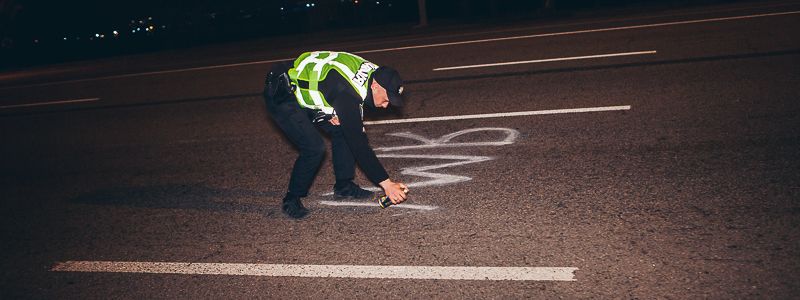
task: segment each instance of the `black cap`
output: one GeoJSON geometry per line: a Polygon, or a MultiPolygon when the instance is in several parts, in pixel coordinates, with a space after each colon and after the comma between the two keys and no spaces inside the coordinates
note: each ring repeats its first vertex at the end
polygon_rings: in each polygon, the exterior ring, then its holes
{"type": "Polygon", "coordinates": [[[373,74],[374,78],[382,87],[386,89],[390,104],[393,106],[402,107],[403,103],[402,92],[403,94],[403,82],[399,75],[399,73],[391,67],[382,66],[375,70],[373,74]]]}

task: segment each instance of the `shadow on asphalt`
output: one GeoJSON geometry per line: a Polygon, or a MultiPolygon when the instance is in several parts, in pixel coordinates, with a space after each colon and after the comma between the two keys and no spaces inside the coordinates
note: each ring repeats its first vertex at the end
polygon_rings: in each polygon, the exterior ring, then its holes
{"type": "Polygon", "coordinates": [[[75,203],[96,205],[123,206],[162,209],[189,209],[219,212],[246,213],[253,213],[267,215],[272,215],[279,212],[278,199],[283,196],[283,192],[259,191],[240,189],[227,189],[211,187],[199,184],[176,184],[174,185],[163,185],[132,187],[121,187],[99,190],[82,195],[72,199],[68,202],[75,203]]]}

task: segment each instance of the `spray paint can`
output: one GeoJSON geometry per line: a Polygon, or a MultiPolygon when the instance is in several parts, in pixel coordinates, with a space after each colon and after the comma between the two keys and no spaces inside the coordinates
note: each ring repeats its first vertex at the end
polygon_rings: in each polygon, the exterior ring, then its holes
{"type": "Polygon", "coordinates": [[[381,208],[386,208],[392,205],[393,204],[388,196],[384,195],[380,195],[382,196],[376,197],[377,201],[377,202],[381,208]]]}
{"type": "MultiPolygon", "coordinates": [[[[393,204],[390,198],[386,195],[384,195],[378,194],[375,199],[376,199],[378,203],[381,208],[386,208],[392,205],[394,205],[393,204]]],[[[408,193],[409,189],[408,188],[404,188],[404,193],[408,193]]]]}

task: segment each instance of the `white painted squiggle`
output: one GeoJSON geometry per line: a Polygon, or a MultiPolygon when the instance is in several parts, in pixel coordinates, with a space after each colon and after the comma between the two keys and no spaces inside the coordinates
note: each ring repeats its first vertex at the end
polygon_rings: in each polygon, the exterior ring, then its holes
{"type": "MultiPolygon", "coordinates": [[[[487,146],[500,146],[514,143],[519,136],[519,132],[513,129],[505,128],[484,127],[484,128],[467,129],[448,134],[435,139],[430,139],[409,132],[393,133],[387,135],[407,138],[422,142],[420,145],[415,145],[377,148],[374,150],[386,152],[416,149],[445,148],[487,146]],[[506,135],[504,139],[498,141],[480,142],[462,142],[450,143],[455,138],[467,134],[485,131],[496,131],[505,133],[506,135]]],[[[439,186],[472,180],[471,177],[450,174],[427,172],[433,170],[493,160],[492,157],[484,156],[462,155],[438,155],[416,154],[381,154],[377,157],[387,158],[428,159],[455,160],[458,162],[402,168],[401,174],[423,177],[431,179],[426,181],[406,183],[410,187],[418,187],[439,186]]],[[[378,187],[373,190],[380,190],[378,187]]]]}
{"type": "Polygon", "coordinates": [[[409,183],[407,185],[409,188],[418,187],[439,186],[467,181],[473,178],[463,176],[448,174],[428,172],[427,171],[463,165],[492,160],[493,158],[485,156],[451,155],[414,155],[392,154],[383,154],[377,156],[384,158],[397,158],[420,159],[431,159],[456,160],[458,161],[448,163],[415,167],[411,167],[403,168],[401,172],[402,174],[422,177],[431,179],[426,181],[409,183]]]}
{"type": "MultiPolygon", "coordinates": [[[[386,135],[405,138],[421,142],[423,144],[375,148],[374,151],[389,152],[417,149],[450,148],[508,145],[514,143],[519,136],[519,132],[513,129],[503,128],[486,127],[462,130],[433,139],[430,139],[410,132],[392,133],[386,135]],[[505,133],[505,137],[501,140],[496,141],[466,142],[450,142],[454,139],[463,135],[482,131],[495,131],[505,133]]],[[[406,183],[409,188],[415,188],[448,185],[472,180],[472,177],[450,174],[429,172],[434,170],[470,164],[488,161],[494,157],[473,155],[440,155],[418,154],[404,154],[385,153],[376,155],[381,158],[450,160],[454,162],[401,168],[401,174],[426,178],[429,180],[406,183]]],[[[380,191],[379,187],[371,187],[367,190],[380,191]]],[[[332,205],[322,200],[320,203],[326,205],[332,205]]],[[[415,207],[407,207],[413,209],[419,209],[415,207]]],[[[331,192],[324,195],[331,195],[331,192]]]]}
{"type": "Polygon", "coordinates": [[[483,128],[478,128],[463,130],[445,135],[437,139],[429,139],[409,132],[393,133],[387,135],[407,138],[422,142],[423,144],[419,145],[415,145],[391,147],[379,147],[374,150],[387,152],[413,149],[440,148],[447,147],[465,147],[488,146],[499,146],[511,144],[515,142],[519,135],[519,132],[515,130],[507,128],[496,128],[487,127],[483,128]],[[506,137],[502,141],[486,142],[472,142],[450,143],[451,140],[457,137],[467,134],[482,131],[497,131],[506,133],[506,137]]]}

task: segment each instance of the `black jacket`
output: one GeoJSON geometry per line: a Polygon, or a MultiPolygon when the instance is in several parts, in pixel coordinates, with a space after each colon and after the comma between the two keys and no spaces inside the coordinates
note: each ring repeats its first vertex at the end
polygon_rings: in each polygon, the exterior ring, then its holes
{"type": "MultiPolygon", "coordinates": [[[[326,100],[335,110],[336,115],[338,116],[342,133],[357,163],[370,181],[377,184],[389,178],[387,173],[369,144],[364,129],[362,114],[363,114],[362,104],[374,107],[371,89],[368,88],[367,98],[363,101],[348,81],[338,72],[333,70],[328,73],[326,79],[320,82],[318,89],[324,96],[326,100]]],[[[369,87],[373,80],[371,77],[368,82],[369,87]]]]}

